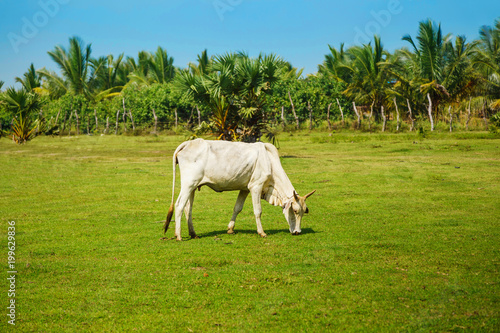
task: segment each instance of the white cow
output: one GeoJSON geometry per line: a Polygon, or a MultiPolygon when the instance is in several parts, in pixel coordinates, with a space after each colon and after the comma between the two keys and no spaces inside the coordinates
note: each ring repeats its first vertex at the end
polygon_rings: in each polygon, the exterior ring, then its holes
{"type": "Polygon", "coordinates": [[[258,234],[263,237],[267,237],[261,225],[261,198],[276,206],[281,206],[289,225],[289,229],[292,234],[297,235],[301,233],[301,221],[303,214],[309,212],[304,200],[315,192],[314,191],[302,197],[297,194],[281,165],[277,149],[273,145],[266,143],[249,143],[218,141],[207,141],[200,139],[181,143],[173,154],[173,174],[172,201],[163,230],[167,231],[173,214],[176,172],[177,162],[181,173],[181,189],[175,204],[175,235],[178,240],[182,240],[181,233],[181,219],[183,209],[188,222],[189,233],[192,238],[197,238],[192,222],[192,209],[195,190],[205,185],[218,192],[240,190],[229,226],[227,233],[233,233],[237,215],[241,212],[246,197],[251,193],[258,234]]]}

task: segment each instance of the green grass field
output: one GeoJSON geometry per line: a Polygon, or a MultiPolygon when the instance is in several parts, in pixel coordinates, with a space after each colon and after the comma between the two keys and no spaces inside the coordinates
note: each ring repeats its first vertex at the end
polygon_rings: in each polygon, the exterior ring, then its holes
{"type": "MultiPolygon", "coordinates": [[[[15,221],[16,329],[24,332],[131,331],[165,332],[250,331],[318,332],[327,331],[460,331],[468,329],[490,332],[500,331],[500,294],[499,279],[500,245],[500,139],[488,133],[435,134],[424,138],[415,134],[385,134],[324,133],[280,134],[281,163],[300,195],[318,189],[308,200],[310,214],[304,217],[301,236],[292,236],[280,208],[263,202],[262,223],[268,238],[258,237],[250,199],[237,220],[234,236],[225,233],[238,192],[215,193],[206,187],[196,194],[193,213],[195,230],[202,239],[191,240],[183,219],[183,242],[163,239],[162,224],[171,200],[172,154],[183,136],[138,137],[115,136],[39,137],[25,145],[16,145],[3,137],[0,141],[0,229],[3,260],[0,332],[8,329],[8,259],[7,237],[9,221],[15,221]]],[[[172,228],[166,236],[174,237],[172,228]]]]}

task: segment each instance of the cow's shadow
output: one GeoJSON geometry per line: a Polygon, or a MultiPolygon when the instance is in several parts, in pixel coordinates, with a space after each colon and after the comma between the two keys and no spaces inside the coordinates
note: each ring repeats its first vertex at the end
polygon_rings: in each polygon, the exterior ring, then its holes
{"type": "MultiPolygon", "coordinates": [[[[227,234],[227,229],[222,230],[203,233],[198,234],[199,238],[208,237],[214,237],[218,236],[225,235],[231,236],[239,234],[253,234],[258,235],[256,229],[236,229],[233,234],[227,234]]],[[[273,229],[267,230],[265,229],[264,231],[268,236],[283,233],[290,234],[290,231],[287,229],[273,229]]],[[[301,235],[317,233],[311,228],[303,228],[301,235]]],[[[300,235],[296,236],[300,238],[300,235]]]]}

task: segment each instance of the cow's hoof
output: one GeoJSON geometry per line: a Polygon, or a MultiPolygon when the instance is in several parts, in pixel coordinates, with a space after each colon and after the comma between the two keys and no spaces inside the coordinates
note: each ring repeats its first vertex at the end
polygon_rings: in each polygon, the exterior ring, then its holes
{"type": "Polygon", "coordinates": [[[263,233],[259,233],[259,235],[263,238],[267,237],[267,233],[266,235],[263,231],[263,233]]]}
{"type": "Polygon", "coordinates": [[[200,237],[195,234],[194,235],[190,235],[191,239],[199,239],[200,237]]]}
{"type": "Polygon", "coordinates": [[[301,233],[297,231],[295,231],[291,234],[296,235],[300,235],[301,233]]]}
{"type": "Polygon", "coordinates": [[[177,241],[182,241],[182,237],[179,236],[177,237],[176,238],[177,241]]]}
{"type": "Polygon", "coordinates": [[[234,234],[235,233],[233,229],[228,229],[227,232],[229,234],[234,234]]]}

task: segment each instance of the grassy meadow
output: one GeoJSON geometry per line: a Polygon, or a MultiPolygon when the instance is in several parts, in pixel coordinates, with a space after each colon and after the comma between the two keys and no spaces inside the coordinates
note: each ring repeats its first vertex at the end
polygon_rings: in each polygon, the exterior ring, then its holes
{"type": "Polygon", "coordinates": [[[201,239],[190,240],[185,219],[182,224],[183,242],[174,241],[172,227],[164,240],[162,228],[171,199],[172,153],[185,136],[105,136],[39,137],[25,145],[17,145],[4,138],[0,139],[0,215],[3,258],[0,332],[12,327],[7,322],[7,234],[9,221],[16,221],[16,329],[24,332],[129,331],[167,332],[252,331],[316,332],[331,331],[417,331],[434,332],[471,330],[500,332],[500,137],[484,132],[422,135],[412,134],[302,133],[279,135],[281,163],[300,195],[317,190],[308,200],[309,214],[304,216],[301,236],[292,236],[280,208],[263,202],[262,224],[268,238],[258,237],[250,198],[236,222],[235,235],[225,233],[238,192],[217,193],[205,187],[196,193],[193,212],[194,227],[201,239]]]}

